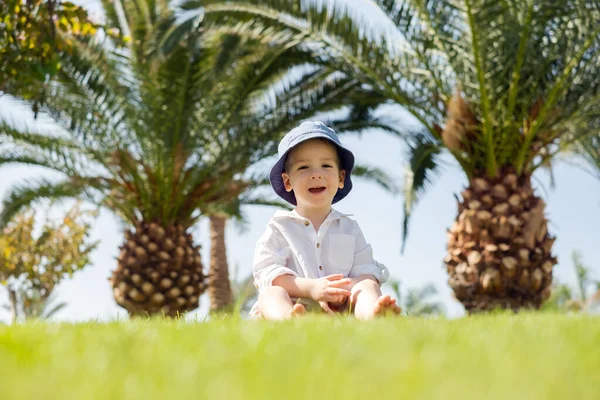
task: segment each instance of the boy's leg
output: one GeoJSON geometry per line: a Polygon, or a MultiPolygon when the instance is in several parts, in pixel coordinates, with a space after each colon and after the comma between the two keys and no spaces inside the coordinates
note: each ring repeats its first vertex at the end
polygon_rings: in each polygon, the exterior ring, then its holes
{"type": "Polygon", "coordinates": [[[273,320],[288,319],[294,316],[298,316],[304,314],[306,310],[303,304],[294,304],[286,290],[278,286],[271,286],[261,289],[258,300],[258,310],[265,319],[273,320]]]}
{"type": "Polygon", "coordinates": [[[396,304],[396,300],[387,295],[382,295],[379,283],[371,279],[367,278],[355,284],[352,289],[350,297],[354,307],[354,313],[357,319],[370,319],[380,315],[384,315],[388,312],[395,314],[401,313],[401,308],[396,304]]]}

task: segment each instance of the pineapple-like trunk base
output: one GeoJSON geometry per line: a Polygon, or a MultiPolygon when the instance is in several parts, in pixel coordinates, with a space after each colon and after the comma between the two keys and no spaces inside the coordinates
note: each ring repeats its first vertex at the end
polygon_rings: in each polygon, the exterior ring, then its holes
{"type": "Polygon", "coordinates": [[[121,247],[117,268],[110,279],[113,286],[113,294],[117,303],[128,311],[131,316],[163,315],[173,317],[198,308],[200,295],[204,292],[206,285],[198,246],[194,246],[192,236],[181,226],[177,225],[165,228],[156,223],[141,223],[136,226],[134,231],[126,231],[126,241],[121,247]]]}
{"type": "Polygon", "coordinates": [[[550,294],[553,268],[558,260],[550,254],[555,239],[548,234],[544,211],[545,205],[542,199],[534,195],[529,176],[518,176],[510,171],[496,179],[475,178],[462,194],[463,198],[458,205],[458,217],[448,232],[448,254],[444,260],[449,276],[449,283],[458,299],[468,312],[488,311],[497,308],[517,310],[524,308],[537,309],[550,294]]]}

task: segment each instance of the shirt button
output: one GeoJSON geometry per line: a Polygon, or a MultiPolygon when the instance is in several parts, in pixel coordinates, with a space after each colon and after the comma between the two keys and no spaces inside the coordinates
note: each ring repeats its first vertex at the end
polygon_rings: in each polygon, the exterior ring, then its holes
{"type": "Polygon", "coordinates": [[[319,270],[323,271],[323,266],[319,266],[319,270]]]}
{"type": "Polygon", "coordinates": [[[317,248],[320,248],[320,244],[318,242],[316,245],[317,248]]]}
{"type": "Polygon", "coordinates": [[[305,226],[309,226],[310,225],[309,221],[306,221],[304,222],[305,226]]]}

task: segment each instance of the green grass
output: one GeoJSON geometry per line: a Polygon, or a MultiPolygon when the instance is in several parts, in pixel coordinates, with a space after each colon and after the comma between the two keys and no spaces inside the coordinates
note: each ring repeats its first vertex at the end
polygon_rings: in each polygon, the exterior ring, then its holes
{"type": "Polygon", "coordinates": [[[316,316],[280,323],[243,321],[230,319],[201,323],[155,320],[112,323],[62,324],[29,324],[12,327],[0,327],[0,398],[4,400],[21,399],[232,399],[246,398],[267,399],[365,399],[378,398],[401,399],[599,399],[600,393],[600,318],[558,315],[525,315],[473,316],[453,321],[410,318],[385,319],[364,323],[349,319],[332,319],[316,316]]]}

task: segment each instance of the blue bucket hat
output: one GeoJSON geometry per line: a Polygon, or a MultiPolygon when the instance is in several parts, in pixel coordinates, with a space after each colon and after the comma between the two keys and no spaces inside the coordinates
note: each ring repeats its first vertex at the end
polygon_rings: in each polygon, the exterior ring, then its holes
{"type": "Polygon", "coordinates": [[[292,205],[297,205],[294,191],[288,192],[285,189],[282,177],[285,167],[285,163],[288,154],[292,148],[305,141],[317,138],[322,138],[330,141],[338,148],[338,152],[340,159],[340,168],[345,170],[346,174],[343,188],[338,190],[331,203],[336,203],[348,195],[352,188],[352,182],[350,177],[354,164],[354,156],[352,152],[343,147],[335,131],[319,121],[306,121],[286,134],[279,144],[278,151],[279,158],[272,168],[270,174],[270,182],[275,192],[282,198],[292,205]]]}

